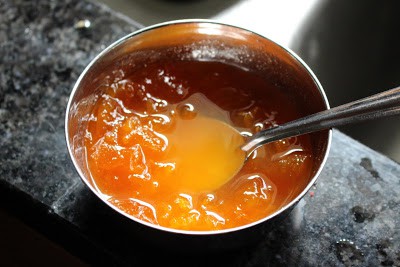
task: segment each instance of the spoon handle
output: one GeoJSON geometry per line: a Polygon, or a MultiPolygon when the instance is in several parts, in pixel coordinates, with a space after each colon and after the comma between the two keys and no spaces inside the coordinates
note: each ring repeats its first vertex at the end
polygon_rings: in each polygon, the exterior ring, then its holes
{"type": "Polygon", "coordinates": [[[264,144],[285,138],[322,130],[347,124],[351,124],[388,116],[400,114],[400,86],[374,95],[326,110],[268,129],[261,131],[254,135],[241,147],[249,156],[255,149],[264,144]]]}

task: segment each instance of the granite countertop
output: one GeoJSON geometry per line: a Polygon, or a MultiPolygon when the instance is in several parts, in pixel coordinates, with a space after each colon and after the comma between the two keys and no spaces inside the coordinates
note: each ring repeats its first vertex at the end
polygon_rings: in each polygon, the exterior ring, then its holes
{"type": "MultiPolygon", "coordinates": [[[[140,25],[98,4],[79,0],[47,1],[0,0],[0,199],[3,206],[40,231],[85,261],[92,264],[139,265],[146,263],[205,266],[215,265],[228,266],[400,266],[400,165],[359,143],[338,131],[334,131],[331,153],[318,182],[281,225],[271,232],[256,246],[220,254],[200,255],[194,260],[182,253],[156,251],[156,257],[149,257],[140,246],[134,234],[129,231],[129,225],[122,222],[121,217],[100,201],[84,185],[75,171],[67,153],[64,135],[64,118],[67,101],[74,82],[88,62],[99,52],[112,42],[128,33],[138,29],[140,25]]],[[[145,252],[151,251],[152,247],[146,247],[145,252]]]]}

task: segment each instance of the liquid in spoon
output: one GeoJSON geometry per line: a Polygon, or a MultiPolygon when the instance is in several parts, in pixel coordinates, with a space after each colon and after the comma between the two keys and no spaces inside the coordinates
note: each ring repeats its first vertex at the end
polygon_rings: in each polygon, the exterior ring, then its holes
{"type": "Polygon", "coordinates": [[[189,120],[178,118],[176,121],[176,127],[172,133],[168,137],[170,149],[165,157],[176,163],[175,178],[176,185],[184,191],[195,192],[200,192],[213,191],[219,188],[230,180],[242,168],[245,158],[245,153],[240,148],[244,142],[244,138],[237,130],[225,123],[219,120],[199,115],[189,120]]]}

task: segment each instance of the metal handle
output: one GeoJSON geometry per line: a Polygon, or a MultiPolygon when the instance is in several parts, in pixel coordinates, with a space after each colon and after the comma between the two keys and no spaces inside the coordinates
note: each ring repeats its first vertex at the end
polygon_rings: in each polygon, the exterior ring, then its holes
{"type": "Polygon", "coordinates": [[[261,131],[251,137],[241,148],[249,155],[260,146],[267,143],[289,137],[295,136],[339,126],[361,122],[378,118],[391,116],[400,114],[400,87],[392,89],[355,101],[310,115],[300,119],[286,123],[276,127],[261,131]]]}

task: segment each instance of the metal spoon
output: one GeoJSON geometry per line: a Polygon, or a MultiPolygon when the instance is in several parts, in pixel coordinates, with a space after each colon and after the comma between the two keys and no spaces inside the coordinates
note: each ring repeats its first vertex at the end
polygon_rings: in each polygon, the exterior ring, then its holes
{"type": "Polygon", "coordinates": [[[250,137],[241,148],[246,154],[246,160],[259,147],[267,143],[286,138],[339,126],[356,123],[379,118],[400,114],[400,86],[371,96],[326,110],[268,129],[259,132],[250,137]]]}

